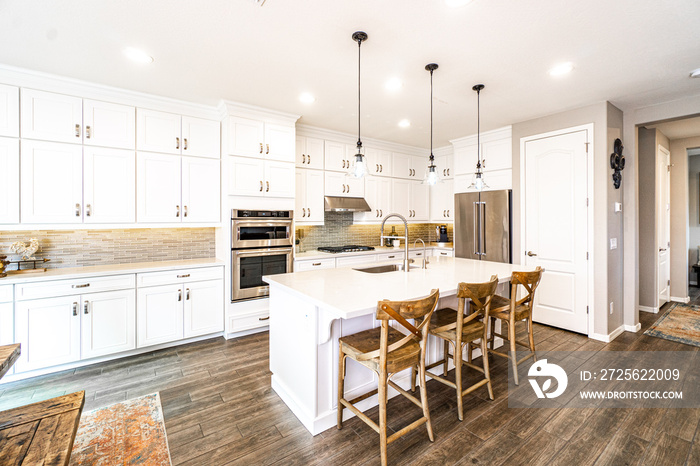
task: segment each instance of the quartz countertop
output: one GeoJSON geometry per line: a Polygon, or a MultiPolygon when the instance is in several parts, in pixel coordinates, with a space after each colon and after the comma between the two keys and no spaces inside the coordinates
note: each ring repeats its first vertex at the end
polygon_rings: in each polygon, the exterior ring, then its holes
{"type": "MultiPolygon", "coordinates": [[[[455,295],[459,282],[487,282],[492,275],[497,275],[500,282],[508,281],[513,271],[522,270],[529,271],[535,268],[519,265],[446,257],[432,257],[427,269],[413,268],[408,273],[400,271],[375,274],[358,271],[349,267],[308,271],[262,277],[270,286],[271,297],[276,287],[280,287],[322,308],[337,317],[347,319],[372,313],[376,310],[377,302],[384,299],[395,300],[417,299],[428,296],[433,288],[438,288],[442,296],[455,295]]],[[[382,265],[383,261],[372,265],[382,265]]]]}
{"type": "Polygon", "coordinates": [[[99,266],[77,267],[48,269],[46,272],[41,272],[21,274],[8,274],[7,277],[0,278],[0,285],[36,282],[57,279],[69,279],[87,277],[149,272],[163,271],[186,268],[197,268],[213,266],[224,266],[224,261],[213,258],[206,259],[196,259],[169,261],[116,264],[99,266]]]}
{"type": "MultiPolygon", "coordinates": [[[[323,252],[316,250],[311,250],[295,254],[295,260],[307,260],[350,256],[354,256],[376,254],[396,252],[404,252],[403,237],[401,237],[402,241],[402,246],[399,248],[380,246],[375,246],[375,250],[365,251],[360,251],[340,253],[333,253],[323,252]]],[[[453,250],[453,243],[440,243],[444,245],[438,246],[435,242],[426,243],[426,248],[432,249],[453,250]]],[[[414,246],[411,242],[409,245],[409,250],[423,248],[422,244],[419,242],[414,246]]]]}

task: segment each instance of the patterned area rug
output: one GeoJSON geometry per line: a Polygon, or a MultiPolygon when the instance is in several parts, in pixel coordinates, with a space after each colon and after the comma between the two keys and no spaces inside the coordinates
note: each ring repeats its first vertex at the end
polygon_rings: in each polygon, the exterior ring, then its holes
{"type": "Polygon", "coordinates": [[[689,345],[700,346],[700,306],[696,306],[683,304],[673,304],[644,334],[669,340],[689,345]]]}
{"type": "Polygon", "coordinates": [[[171,465],[170,456],[160,400],[158,392],[87,412],[82,414],[71,457],[71,465],[171,465]]]}

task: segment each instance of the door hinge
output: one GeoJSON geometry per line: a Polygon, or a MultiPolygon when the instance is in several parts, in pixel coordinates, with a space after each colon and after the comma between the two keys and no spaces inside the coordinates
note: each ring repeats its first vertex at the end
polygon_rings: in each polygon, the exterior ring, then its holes
{"type": "Polygon", "coordinates": [[[586,205],[588,208],[589,204],[589,198],[586,198],[586,205]]]}
{"type": "Polygon", "coordinates": [[[670,170],[671,166],[669,165],[667,165],[667,171],[670,172],[670,170]]]}
{"type": "Polygon", "coordinates": [[[586,310],[587,308],[587,314],[589,314],[589,306],[587,306],[586,310]]]}
{"type": "Polygon", "coordinates": [[[586,260],[589,260],[589,252],[587,252],[586,255],[586,260]]]}
{"type": "Polygon", "coordinates": [[[586,153],[590,152],[589,151],[589,144],[591,143],[587,142],[585,143],[586,153]]]}

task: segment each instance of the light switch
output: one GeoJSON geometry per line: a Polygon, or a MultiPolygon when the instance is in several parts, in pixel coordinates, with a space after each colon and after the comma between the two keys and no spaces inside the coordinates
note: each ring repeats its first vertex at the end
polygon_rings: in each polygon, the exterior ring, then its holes
{"type": "Polygon", "coordinates": [[[611,238],[610,241],[610,250],[614,250],[617,249],[617,238],[611,238]]]}
{"type": "Polygon", "coordinates": [[[622,212],[622,204],[619,202],[615,202],[614,205],[614,212],[622,212]]]}

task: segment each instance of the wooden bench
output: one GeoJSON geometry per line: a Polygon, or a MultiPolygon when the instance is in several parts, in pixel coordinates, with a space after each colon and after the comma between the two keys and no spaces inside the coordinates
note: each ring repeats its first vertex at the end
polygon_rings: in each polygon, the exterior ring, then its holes
{"type": "Polygon", "coordinates": [[[12,344],[10,345],[0,346],[0,378],[2,378],[5,374],[12,366],[20,356],[20,344],[12,344]]]}
{"type": "Polygon", "coordinates": [[[0,465],[7,466],[44,464],[49,465],[68,465],[70,456],[84,404],[85,392],[81,391],[44,401],[0,412],[0,465]]]}

